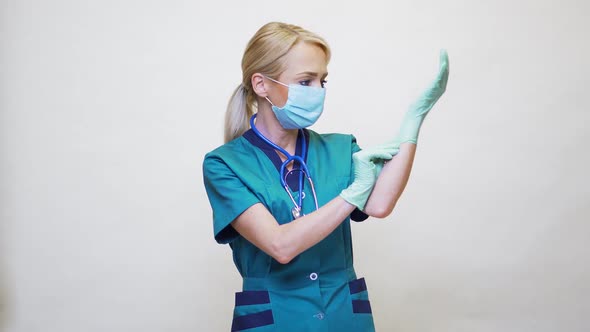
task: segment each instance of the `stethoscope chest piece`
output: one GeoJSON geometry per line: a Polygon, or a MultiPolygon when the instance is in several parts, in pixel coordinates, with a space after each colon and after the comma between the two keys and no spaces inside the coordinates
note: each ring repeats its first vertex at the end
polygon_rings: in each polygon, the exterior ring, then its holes
{"type": "Polygon", "coordinates": [[[292,214],[294,219],[299,219],[297,218],[301,217],[301,208],[296,206],[291,209],[292,214]]]}

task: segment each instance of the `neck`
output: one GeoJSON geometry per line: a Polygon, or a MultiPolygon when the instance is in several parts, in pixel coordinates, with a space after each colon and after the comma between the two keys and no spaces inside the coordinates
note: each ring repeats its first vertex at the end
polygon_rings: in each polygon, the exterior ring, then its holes
{"type": "Polygon", "coordinates": [[[274,115],[267,112],[262,112],[259,109],[255,122],[256,129],[268,139],[285,150],[291,155],[295,154],[298,133],[298,129],[284,129],[280,124],[274,115]]]}

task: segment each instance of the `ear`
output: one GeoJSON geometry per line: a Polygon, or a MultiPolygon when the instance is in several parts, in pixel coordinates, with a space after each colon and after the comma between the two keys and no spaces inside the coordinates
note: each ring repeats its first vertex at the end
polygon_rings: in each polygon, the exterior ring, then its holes
{"type": "Polygon", "coordinates": [[[264,77],[262,74],[258,73],[254,73],[251,78],[251,82],[253,89],[254,92],[260,97],[265,97],[269,94],[267,94],[267,90],[265,84],[264,77]]]}

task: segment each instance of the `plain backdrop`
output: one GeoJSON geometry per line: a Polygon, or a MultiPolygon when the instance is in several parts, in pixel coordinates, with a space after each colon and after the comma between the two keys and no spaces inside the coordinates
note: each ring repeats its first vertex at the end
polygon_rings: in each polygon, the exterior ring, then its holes
{"type": "Polygon", "coordinates": [[[447,91],[426,119],[421,132],[416,160],[408,186],[391,217],[352,225],[357,274],[366,277],[378,331],[423,332],[590,331],[590,207],[589,152],[590,4],[584,0],[392,1],[158,1],[2,0],[0,4],[0,328],[7,332],[149,332],[230,331],[234,292],[240,290],[241,280],[232,262],[230,248],[214,243],[210,209],[203,185],[201,168],[204,154],[222,143],[223,117],[229,96],[241,79],[240,59],[247,42],[259,27],[272,20],[298,24],[325,37],[333,50],[324,115],[312,130],[355,134],[361,146],[376,144],[394,136],[405,110],[437,74],[439,49],[447,48],[450,59],[450,77],[447,91]]]}

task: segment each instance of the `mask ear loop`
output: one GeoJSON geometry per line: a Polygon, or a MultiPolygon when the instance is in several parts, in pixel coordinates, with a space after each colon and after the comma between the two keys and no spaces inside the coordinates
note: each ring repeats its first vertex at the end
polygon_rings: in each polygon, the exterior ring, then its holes
{"type": "MultiPolygon", "coordinates": [[[[288,88],[289,87],[288,85],[271,78],[265,75],[261,75],[264,77],[278,84],[280,84],[288,88]]],[[[265,98],[271,105],[276,107],[270,100],[266,95],[265,98]]]]}
{"type": "Polygon", "coordinates": [[[270,100],[266,95],[265,98],[271,105],[276,107],[270,100]]]}
{"type": "Polygon", "coordinates": [[[262,76],[278,84],[280,84],[286,87],[288,87],[288,85],[286,84],[271,78],[267,76],[264,75],[262,76]]]}

